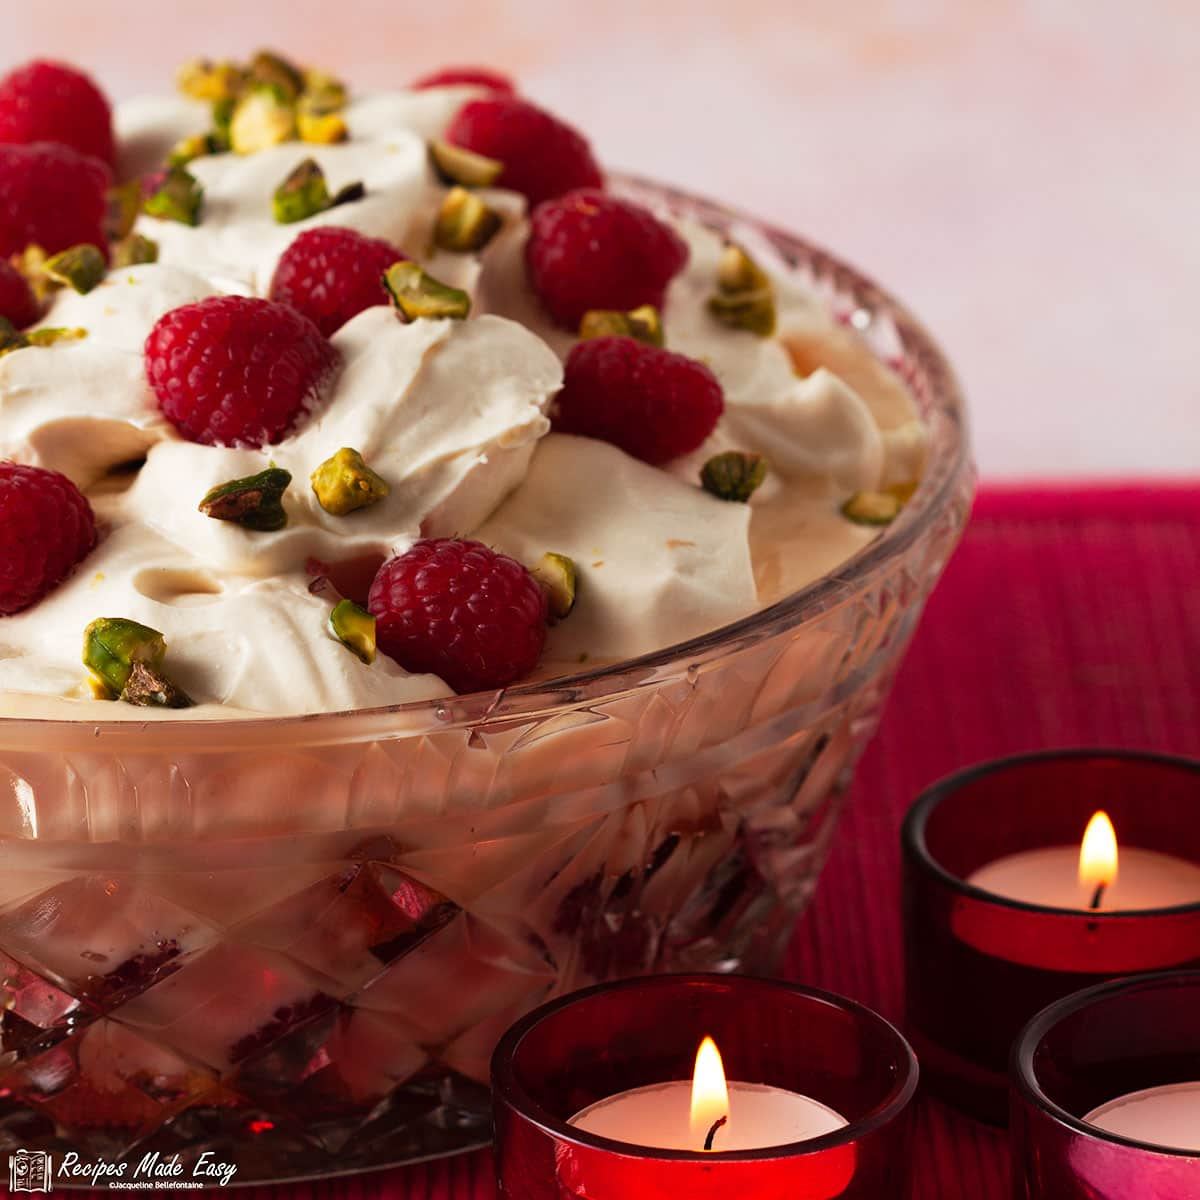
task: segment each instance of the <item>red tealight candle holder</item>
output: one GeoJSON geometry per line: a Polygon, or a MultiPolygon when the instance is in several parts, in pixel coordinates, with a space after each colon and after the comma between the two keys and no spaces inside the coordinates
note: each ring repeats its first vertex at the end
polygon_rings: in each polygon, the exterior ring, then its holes
{"type": "Polygon", "coordinates": [[[1087,989],[1043,1010],[1025,1029],[1012,1055],[1012,1135],[1014,1194],[1020,1200],[1196,1200],[1200,1195],[1200,972],[1170,972],[1132,978],[1087,989]],[[1113,1130],[1123,1128],[1166,1140],[1181,1135],[1188,1147],[1142,1141],[1113,1130]],[[1157,1095],[1157,1107],[1130,1117],[1129,1099],[1157,1095]],[[1113,1128],[1098,1127],[1099,1119],[1113,1128]]]}
{"type": "Polygon", "coordinates": [[[770,980],[716,975],[682,975],[637,979],[578,992],[540,1008],[512,1028],[499,1044],[492,1065],[499,1188],[506,1200],[888,1200],[905,1196],[911,1103],[917,1084],[917,1061],[903,1037],[877,1014],[842,997],[770,980]],[[666,1150],[602,1137],[568,1123],[581,1110],[633,1089],[691,1078],[699,1044],[710,1036],[720,1048],[728,1080],[797,1092],[842,1115],[848,1124],[833,1133],[784,1145],[741,1151],[666,1150]]]}
{"type": "Polygon", "coordinates": [[[1101,981],[1141,972],[1200,965],[1200,892],[1195,903],[1124,910],[1055,907],[1002,897],[966,881],[975,872],[1012,854],[1079,843],[1081,832],[1099,809],[1109,814],[1128,852],[1152,851],[1200,865],[1200,762],[1132,751],[1080,750],[1038,754],[987,763],[947,778],[926,791],[909,811],[902,833],[908,1034],[922,1062],[923,1079],[931,1091],[964,1112],[996,1124],[1007,1120],[1007,1063],[1015,1037],[1032,1016],[1056,1000],[1101,981]]]}

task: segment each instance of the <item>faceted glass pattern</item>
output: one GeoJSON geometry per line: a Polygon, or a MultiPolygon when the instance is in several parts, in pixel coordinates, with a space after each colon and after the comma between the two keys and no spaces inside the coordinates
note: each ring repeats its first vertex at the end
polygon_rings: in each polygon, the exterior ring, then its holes
{"type": "Polygon", "coordinates": [[[644,972],[769,970],[818,879],[844,793],[921,611],[966,521],[973,483],[956,381],[928,336],[891,298],[819,250],[692,198],[626,179],[626,194],[723,230],[818,289],[910,383],[933,433],[928,473],[901,518],[843,568],[765,611],[696,641],[548,685],[357,713],[233,721],[83,722],[0,719],[0,1154],[17,1147],[137,1158],[155,1148],[193,1158],[206,1148],[239,1165],[238,1181],[323,1174],[447,1153],[488,1140],[487,1061],[500,1034],[533,1006],[590,983],[644,972]]]}

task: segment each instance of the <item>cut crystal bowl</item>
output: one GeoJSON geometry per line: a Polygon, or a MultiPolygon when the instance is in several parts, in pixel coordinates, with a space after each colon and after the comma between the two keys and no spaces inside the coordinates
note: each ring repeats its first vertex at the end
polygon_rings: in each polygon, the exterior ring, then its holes
{"type": "Polygon", "coordinates": [[[815,887],[847,787],[924,605],[966,522],[974,484],[959,388],[940,350],[904,308],[869,280],[806,242],[689,195],[625,178],[622,192],[736,238],[821,295],[909,385],[931,433],[927,470],[913,499],[881,536],[834,572],[766,609],[708,635],[640,658],[502,692],[347,713],[218,721],[95,722],[0,718],[0,1154],[20,1148],[136,1162],[156,1151],[237,1163],[239,1182],[328,1174],[452,1153],[489,1139],[487,1068],[493,1045],[512,1022],[541,1002],[595,981],[660,971],[769,971],[815,887]]]}

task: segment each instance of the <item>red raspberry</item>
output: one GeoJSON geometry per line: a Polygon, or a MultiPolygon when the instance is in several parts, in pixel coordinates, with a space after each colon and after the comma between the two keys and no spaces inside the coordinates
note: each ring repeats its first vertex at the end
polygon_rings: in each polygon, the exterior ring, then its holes
{"type": "Polygon", "coordinates": [[[327,338],[363,309],[390,302],[381,277],[389,266],[408,257],[384,240],[368,237],[352,229],[330,226],[305,230],[285,251],[276,268],[270,290],[271,299],[288,305],[309,318],[327,338]]]}
{"type": "Polygon", "coordinates": [[[40,315],[40,308],[32,291],[23,275],[4,259],[0,259],[0,317],[6,318],[14,326],[19,329],[34,323],[40,315]]]}
{"type": "Polygon", "coordinates": [[[72,481],[58,472],[9,462],[0,462],[0,616],[13,615],[41,599],[63,580],[94,546],[98,536],[91,506],[72,481]]]}
{"type": "Polygon", "coordinates": [[[566,328],[576,329],[583,314],[590,309],[630,310],[646,303],[661,308],[667,286],[688,261],[688,246],[672,228],[638,204],[594,190],[577,191],[540,205],[532,215],[526,257],[531,283],[556,321],[566,328]]]}
{"type": "Polygon", "coordinates": [[[410,672],[436,674],[458,693],[505,687],[533,670],[539,659],[546,635],[547,601],[541,588],[524,566],[476,541],[442,538],[419,541],[404,553],[383,563],[372,585],[367,608],[376,618],[377,646],[410,672]]]}
{"type": "Polygon", "coordinates": [[[576,188],[603,187],[602,175],[585,138],[573,128],[526,100],[502,94],[467,102],[454,117],[445,135],[449,142],[502,162],[505,166],[497,185],[523,194],[531,206],[576,188]]]}
{"type": "Polygon", "coordinates": [[[516,90],[513,81],[504,74],[485,67],[463,66],[465,67],[447,67],[421,77],[410,85],[411,89],[418,90],[459,85],[469,85],[485,88],[497,94],[512,95],[516,90]]]}
{"type": "Polygon", "coordinates": [[[220,295],[174,309],[158,319],[145,344],[146,374],[162,412],[187,440],[207,444],[254,447],[277,443],[317,403],[321,388],[338,363],[338,354],[308,319],[287,306],[265,299],[220,295]]]}
{"type": "Polygon", "coordinates": [[[660,464],[697,449],[713,430],[724,409],[723,390],[712,372],[699,361],[624,337],[607,337],[583,341],[574,346],[566,363],[564,385],[557,398],[554,426],[559,431],[601,439],[650,464],[660,464]]]}
{"type": "Polygon", "coordinates": [[[0,258],[23,251],[28,244],[38,243],[49,255],[83,242],[95,244],[108,254],[104,230],[110,174],[101,161],[81,155],[68,147],[45,143],[29,145],[0,145],[0,258]]]}
{"type": "Polygon", "coordinates": [[[0,143],[54,142],[68,146],[83,154],[93,156],[112,166],[115,160],[112,114],[108,100],[88,75],[66,64],[36,59],[16,69],[0,80],[0,143]]]}

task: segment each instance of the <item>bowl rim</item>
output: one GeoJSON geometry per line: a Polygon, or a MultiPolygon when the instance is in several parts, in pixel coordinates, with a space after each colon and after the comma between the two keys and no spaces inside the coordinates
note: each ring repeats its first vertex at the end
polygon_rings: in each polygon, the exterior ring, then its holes
{"type": "Polygon", "coordinates": [[[90,745],[99,740],[169,741],[198,735],[203,742],[221,741],[240,730],[235,742],[269,729],[272,741],[280,732],[301,731],[304,742],[357,740],[346,726],[353,720],[363,721],[362,741],[378,735],[381,728],[394,734],[408,725],[449,729],[619,697],[640,687],[687,674],[718,655],[751,647],[782,629],[798,626],[823,614],[849,597],[883,564],[899,558],[924,535],[973,473],[965,398],[956,373],[933,336],[904,304],[857,268],[817,244],[719,201],[636,175],[613,172],[609,178],[614,191],[647,203],[685,208],[684,217],[710,227],[750,229],[795,269],[806,268],[818,283],[829,280],[852,293],[860,311],[886,313],[909,357],[919,362],[929,390],[929,418],[948,441],[944,451],[933,458],[913,497],[892,525],[832,571],[766,607],[697,637],[569,675],[516,684],[504,689],[370,707],[291,714],[239,714],[235,716],[163,719],[0,716],[0,729],[7,739],[27,733],[39,742],[56,733],[85,731],[90,745]]]}

